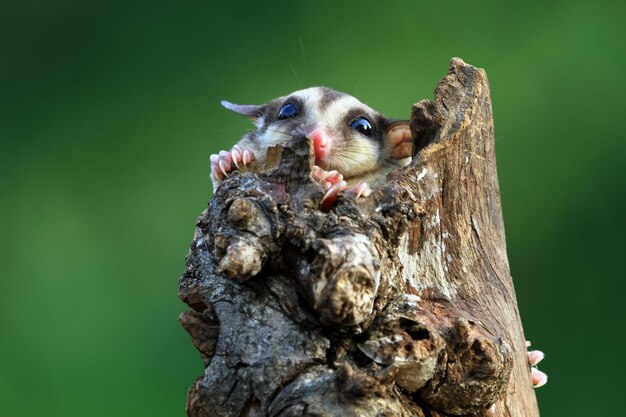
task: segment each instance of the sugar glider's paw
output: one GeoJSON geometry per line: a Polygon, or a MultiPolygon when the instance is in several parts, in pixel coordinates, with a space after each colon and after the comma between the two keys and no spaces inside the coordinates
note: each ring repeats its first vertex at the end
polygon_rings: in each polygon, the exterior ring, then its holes
{"type": "Polygon", "coordinates": [[[230,151],[220,151],[219,154],[214,154],[210,156],[211,166],[211,177],[214,192],[215,192],[225,177],[235,168],[239,168],[240,164],[246,165],[255,160],[255,156],[252,151],[243,149],[239,145],[235,145],[230,151]]]}
{"type": "Polygon", "coordinates": [[[312,171],[313,177],[324,182],[325,189],[327,189],[334,185],[343,181],[343,175],[339,173],[339,172],[335,170],[329,171],[323,169],[316,165],[314,165],[312,171]]]}
{"type": "Polygon", "coordinates": [[[347,192],[354,193],[357,198],[370,196],[371,190],[368,184],[364,182],[359,183],[350,189],[347,188],[347,183],[343,180],[343,175],[336,171],[327,171],[317,166],[314,166],[312,172],[313,176],[318,180],[322,180],[326,191],[321,204],[323,210],[327,211],[331,208],[340,192],[347,192]]]}
{"type": "Polygon", "coordinates": [[[367,197],[371,194],[371,190],[369,186],[366,182],[361,182],[356,185],[347,191],[350,192],[355,193],[357,198],[362,197],[367,197]]]}
{"type": "Polygon", "coordinates": [[[321,207],[323,211],[329,211],[332,206],[335,202],[338,194],[347,188],[347,184],[344,180],[342,174],[335,170],[329,171],[323,169],[315,165],[312,170],[313,177],[323,182],[323,186],[326,191],[321,203],[321,207]]]}
{"type": "MultiPolygon", "coordinates": [[[[531,373],[531,380],[534,388],[538,388],[541,387],[547,383],[548,379],[547,375],[543,372],[537,369],[536,365],[543,360],[545,356],[543,352],[538,350],[537,350],[527,352],[528,358],[528,362],[530,367],[531,373]]],[[[529,347],[531,342],[526,342],[529,347]]]]}

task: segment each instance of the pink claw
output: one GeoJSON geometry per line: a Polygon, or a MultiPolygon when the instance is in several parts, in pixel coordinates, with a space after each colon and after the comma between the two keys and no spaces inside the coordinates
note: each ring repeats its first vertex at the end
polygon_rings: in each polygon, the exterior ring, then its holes
{"type": "Polygon", "coordinates": [[[547,383],[548,379],[547,375],[544,373],[533,367],[532,369],[531,367],[531,380],[534,388],[538,388],[541,387],[547,383]]]}
{"type": "Polygon", "coordinates": [[[528,352],[528,360],[529,364],[531,367],[535,366],[544,359],[544,355],[545,356],[543,352],[538,350],[534,350],[536,351],[532,351],[528,352]]]}
{"type": "Polygon", "coordinates": [[[211,171],[213,175],[216,179],[220,180],[223,178],[223,174],[220,169],[219,164],[219,156],[215,154],[214,154],[210,156],[211,167],[211,171]]]}
{"type": "Polygon", "coordinates": [[[330,200],[329,199],[333,201],[336,199],[338,193],[342,191],[347,187],[347,183],[345,181],[341,181],[329,187],[322,200],[322,205],[326,200],[330,200]]]}
{"type": "Polygon", "coordinates": [[[371,194],[371,190],[368,184],[364,182],[361,182],[349,190],[349,191],[354,193],[355,194],[357,199],[361,197],[367,197],[371,194]]]}
{"type": "Polygon", "coordinates": [[[337,170],[327,171],[315,165],[312,171],[312,175],[317,179],[324,181],[326,184],[326,188],[328,188],[328,184],[335,184],[343,181],[343,177],[337,170]]]}
{"type": "Polygon", "coordinates": [[[237,145],[236,145],[232,148],[231,152],[231,156],[233,164],[239,169],[239,165],[238,162],[242,161],[243,157],[243,149],[237,145]]]}
{"type": "Polygon", "coordinates": [[[228,176],[227,172],[231,170],[232,166],[231,164],[232,160],[230,152],[226,151],[220,151],[219,154],[219,160],[218,164],[220,169],[225,177],[229,177],[228,176]]]}
{"type": "Polygon", "coordinates": [[[244,164],[244,166],[247,166],[247,164],[255,160],[255,156],[253,152],[248,150],[244,150],[243,153],[242,160],[244,164]]]}

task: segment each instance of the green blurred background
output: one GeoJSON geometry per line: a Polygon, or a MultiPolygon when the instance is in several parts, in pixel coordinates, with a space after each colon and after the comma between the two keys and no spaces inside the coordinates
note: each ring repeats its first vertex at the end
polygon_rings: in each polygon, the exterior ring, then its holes
{"type": "Polygon", "coordinates": [[[177,285],[196,219],[210,198],[209,154],[232,145],[249,126],[247,121],[219,107],[219,99],[255,104],[305,86],[326,85],[349,92],[391,117],[407,117],[412,103],[431,96],[453,55],[488,70],[493,100],[498,162],[510,261],[527,338],[548,354],[541,368],[550,375],[549,385],[537,391],[542,416],[622,416],[624,317],[625,193],[623,168],[626,148],[623,131],[626,64],[625,4],[583,1],[485,2],[272,2],[254,1],[213,4],[200,1],[37,1],[1,0],[0,11],[0,417],[47,416],[183,416],[187,388],[202,371],[202,362],[176,318],[185,307],[177,298],[177,285]]]}

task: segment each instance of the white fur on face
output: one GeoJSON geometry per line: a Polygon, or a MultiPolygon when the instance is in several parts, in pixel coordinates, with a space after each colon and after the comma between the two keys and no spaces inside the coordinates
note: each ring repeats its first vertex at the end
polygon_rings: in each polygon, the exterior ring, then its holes
{"type": "Polygon", "coordinates": [[[352,96],[345,95],[331,103],[323,112],[323,121],[329,126],[340,126],[337,132],[329,132],[333,137],[334,148],[327,163],[329,168],[350,174],[345,174],[347,178],[375,170],[379,162],[381,150],[375,139],[366,137],[358,132],[350,129],[346,131],[344,124],[352,123],[352,120],[346,120],[346,114],[352,109],[358,108],[364,110],[364,115],[374,124],[373,116],[376,112],[352,96]]]}
{"type": "MultiPolygon", "coordinates": [[[[314,87],[297,91],[278,100],[283,101],[290,97],[296,97],[300,99],[304,108],[299,118],[296,131],[284,131],[279,122],[275,122],[268,126],[259,141],[265,149],[258,149],[264,153],[267,147],[287,143],[296,134],[306,135],[317,128],[323,128],[330,137],[332,145],[328,155],[321,161],[315,162],[323,168],[329,170],[336,169],[347,178],[374,171],[379,163],[381,151],[379,143],[351,129],[347,125],[352,121],[346,120],[346,116],[352,109],[361,109],[366,117],[374,124],[373,118],[376,112],[350,95],[330,92],[320,87],[314,87]],[[328,94],[340,94],[333,100],[329,100],[328,94]]],[[[260,118],[257,122],[259,127],[263,125],[264,119],[260,118]]]]}

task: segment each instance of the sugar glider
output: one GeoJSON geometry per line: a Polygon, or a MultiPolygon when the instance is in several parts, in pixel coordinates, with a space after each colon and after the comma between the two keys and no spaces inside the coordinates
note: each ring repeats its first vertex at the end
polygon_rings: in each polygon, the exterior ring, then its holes
{"type": "Polygon", "coordinates": [[[350,95],[324,87],[311,87],[274,99],[263,105],[240,105],[222,101],[223,107],[253,119],[256,128],[248,133],[230,150],[211,156],[211,177],[215,191],[230,170],[241,163],[246,164],[253,160],[264,161],[268,147],[287,143],[295,136],[306,136],[313,141],[315,153],[314,176],[325,181],[327,191],[324,200],[348,188],[358,196],[368,196],[372,188],[376,188],[385,183],[387,174],[393,170],[408,164],[412,155],[412,140],[408,120],[390,120],[350,95]]]}
{"type": "MultiPolygon", "coordinates": [[[[339,192],[346,190],[362,197],[368,196],[373,188],[377,188],[386,182],[387,174],[396,169],[407,165],[412,155],[412,139],[408,121],[389,119],[350,95],[325,87],[311,87],[274,99],[263,105],[242,105],[221,101],[224,107],[251,119],[256,127],[245,135],[230,151],[222,151],[211,156],[211,175],[214,191],[219,187],[222,181],[234,167],[256,160],[265,161],[267,147],[285,144],[295,136],[304,136],[310,138],[314,144],[315,158],[314,176],[324,181],[327,190],[323,200],[334,200],[339,192]]],[[[535,368],[545,355],[540,351],[529,351],[528,356],[533,386],[538,387],[547,383],[547,375],[535,368]]]]}

